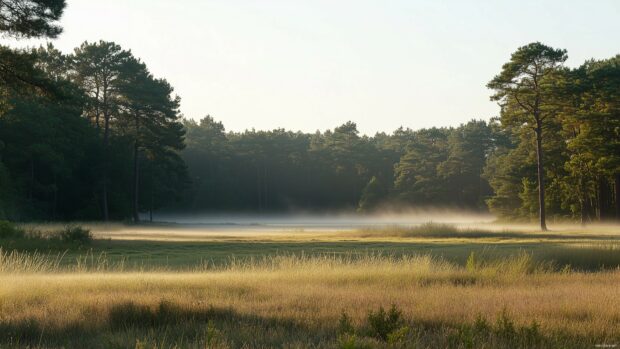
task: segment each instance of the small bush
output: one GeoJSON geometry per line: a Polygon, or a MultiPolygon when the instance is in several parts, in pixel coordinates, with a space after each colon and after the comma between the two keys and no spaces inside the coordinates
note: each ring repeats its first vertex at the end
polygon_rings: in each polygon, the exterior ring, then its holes
{"type": "Polygon", "coordinates": [[[479,266],[479,262],[478,262],[474,252],[472,251],[468,257],[466,264],[466,267],[467,271],[471,272],[475,272],[478,268],[479,266]]]}
{"type": "Polygon", "coordinates": [[[531,324],[528,326],[520,328],[520,335],[525,343],[531,346],[536,344],[540,342],[543,337],[540,331],[540,326],[536,320],[532,320],[531,324]]]}
{"type": "Polygon", "coordinates": [[[405,342],[406,339],[409,334],[410,330],[408,326],[403,326],[389,333],[387,337],[387,342],[390,344],[397,344],[405,342]]]}
{"type": "Polygon", "coordinates": [[[91,231],[80,226],[68,225],[63,230],[59,231],[58,236],[63,242],[72,242],[87,243],[92,241],[92,235],[91,231]]]}
{"type": "Polygon", "coordinates": [[[19,228],[14,224],[8,221],[4,220],[0,220],[0,239],[15,239],[24,238],[25,234],[24,230],[23,230],[19,228]]]}
{"type": "Polygon", "coordinates": [[[338,337],[337,348],[342,349],[369,349],[375,347],[366,340],[359,338],[354,334],[343,334],[338,337]]]}
{"type": "Polygon", "coordinates": [[[513,320],[509,316],[507,311],[505,307],[497,318],[496,325],[496,332],[499,336],[504,338],[508,340],[514,339],[517,333],[515,327],[513,320]]]}
{"type": "Polygon", "coordinates": [[[352,323],[351,319],[345,311],[344,310],[341,312],[341,316],[339,320],[338,330],[339,334],[351,334],[355,333],[355,330],[352,323]]]}
{"type": "Polygon", "coordinates": [[[478,335],[482,335],[488,333],[490,329],[490,326],[488,322],[485,317],[484,317],[480,314],[478,314],[474,322],[473,327],[474,332],[478,335]]]}
{"type": "Polygon", "coordinates": [[[388,339],[389,335],[400,328],[403,323],[402,312],[393,304],[387,313],[382,306],[375,312],[373,311],[369,312],[368,317],[368,322],[371,331],[371,335],[384,341],[388,339]]]}

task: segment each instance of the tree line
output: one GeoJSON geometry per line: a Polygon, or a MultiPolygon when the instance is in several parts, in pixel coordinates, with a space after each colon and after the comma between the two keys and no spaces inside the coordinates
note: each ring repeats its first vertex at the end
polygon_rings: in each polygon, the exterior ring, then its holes
{"type": "Polygon", "coordinates": [[[199,121],[184,120],[187,147],[181,154],[189,169],[192,183],[191,194],[184,203],[190,210],[238,210],[275,211],[292,209],[309,210],[354,209],[364,211],[405,205],[454,207],[475,210],[485,210],[484,200],[492,193],[488,183],[481,178],[486,156],[491,150],[492,126],[483,121],[474,120],[456,128],[438,128],[415,130],[401,128],[390,134],[379,133],[371,137],[360,135],[356,123],[348,122],[332,130],[310,134],[279,129],[267,131],[226,132],[222,123],[208,116],[199,121]]]}
{"type": "MultiPolygon", "coordinates": [[[[365,212],[406,207],[446,207],[477,211],[490,211],[505,220],[538,220],[544,231],[548,217],[586,222],[620,219],[620,56],[599,60],[590,60],[576,68],[566,67],[567,51],[535,43],[518,48],[488,85],[502,113],[489,121],[473,120],[454,128],[402,129],[370,136],[361,135],[353,121],[323,132],[305,133],[286,130],[227,132],[223,124],[210,116],[199,120],[183,119],[179,111],[180,100],[167,80],[154,77],[144,62],[112,41],[85,42],[67,55],[50,45],[22,51],[0,46],[0,217],[22,220],[125,219],[140,220],[141,214],[160,209],[183,211],[247,211],[258,212],[347,209],[365,212]]],[[[64,0],[13,0],[0,2],[0,32],[16,37],[55,37],[63,31],[57,24],[65,5],[64,0]]]]}

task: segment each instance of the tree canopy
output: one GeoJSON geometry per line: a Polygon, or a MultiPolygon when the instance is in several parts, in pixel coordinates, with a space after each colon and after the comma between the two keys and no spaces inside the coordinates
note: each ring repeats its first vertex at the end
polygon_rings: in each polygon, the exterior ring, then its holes
{"type": "Polygon", "coordinates": [[[57,23],[63,14],[66,4],[66,0],[2,0],[0,3],[0,31],[11,36],[28,38],[37,37],[41,37],[56,38],[62,31],[62,27],[57,23]]]}

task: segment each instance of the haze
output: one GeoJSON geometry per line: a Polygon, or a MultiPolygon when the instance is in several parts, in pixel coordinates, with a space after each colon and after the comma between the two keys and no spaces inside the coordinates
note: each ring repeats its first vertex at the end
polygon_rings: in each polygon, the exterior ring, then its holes
{"type": "MultiPolygon", "coordinates": [[[[193,1],[113,0],[96,2],[89,0],[71,0],[62,21],[65,33],[53,43],[67,53],[85,40],[93,41],[101,39],[117,42],[145,61],[156,75],[167,78],[183,99],[182,110],[187,118],[199,118],[210,113],[230,130],[283,128],[306,131],[332,128],[348,120],[357,122],[362,132],[391,131],[400,126],[415,128],[455,125],[473,118],[487,119],[498,114],[498,107],[488,99],[489,92],[484,86],[498,71],[516,47],[532,41],[541,41],[551,46],[566,48],[570,54],[568,64],[574,66],[589,58],[607,58],[617,53],[617,35],[620,31],[620,4],[615,1],[530,1],[508,2],[484,1],[260,1],[193,1]]],[[[14,46],[39,45],[36,41],[5,41],[14,46]]]]}

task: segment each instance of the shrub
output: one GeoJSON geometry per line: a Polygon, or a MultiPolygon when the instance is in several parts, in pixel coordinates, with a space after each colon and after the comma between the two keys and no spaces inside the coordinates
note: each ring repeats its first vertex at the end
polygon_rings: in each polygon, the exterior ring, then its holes
{"type": "Polygon", "coordinates": [[[408,326],[403,326],[389,333],[387,338],[387,342],[390,344],[396,344],[405,342],[406,339],[409,334],[410,330],[408,326]]]}
{"type": "Polygon", "coordinates": [[[402,312],[393,304],[387,313],[382,306],[375,312],[371,311],[368,315],[368,321],[371,331],[371,335],[384,341],[388,339],[389,335],[400,328],[403,322],[402,316],[402,312]]]}
{"type": "Polygon", "coordinates": [[[496,325],[496,332],[499,336],[509,340],[514,339],[517,335],[514,323],[511,318],[510,318],[506,308],[504,308],[497,318],[496,325]]]}
{"type": "Polygon", "coordinates": [[[0,220],[0,239],[5,239],[24,238],[25,234],[24,230],[23,230],[19,228],[14,224],[8,221],[4,220],[0,220]]]}
{"type": "Polygon", "coordinates": [[[337,348],[342,349],[369,349],[375,347],[370,343],[369,343],[363,339],[359,338],[354,334],[343,334],[338,337],[337,348]]]}
{"type": "Polygon", "coordinates": [[[478,314],[474,322],[473,327],[474,332],[478,335],[488,334],[489,330],[490,330],[490,326],[487,320],[480,314],[478,314]]]}
{"type": "Polygon", "coordinates": [[[351,318],[347,314],[344,310],[341,312],[341,316],[339,320],[338,332],[341,334],[351,334],[355,333],[355,330],[352,324],[351,318]]]}
{"type": "Polygon", "coordinates": [[[72,242],[87,243],[92,241],[92,235],[91,231],[80,226],[68,225],[64,229],[60,231],[58,235],[60,239],[65,242],[72,242]]]}
{"type": "Polygon", "coordinates": [[[532,320],[529,326],[522,327],[520,330],[520,335],[525,343],[530,346],[532,346],[538,343],[542,340],[542,336],[540,330],[540,326],[536,320],[532,320]]]}
{"type": "Polygon", "coordinates": [[[475,272],[478,268],[479,267],[479,263],[476,258],[475,254],[476,253],[472,251],[468,257],[466,264],[466,267],[467,271],[471,272],[475,272]]]}

